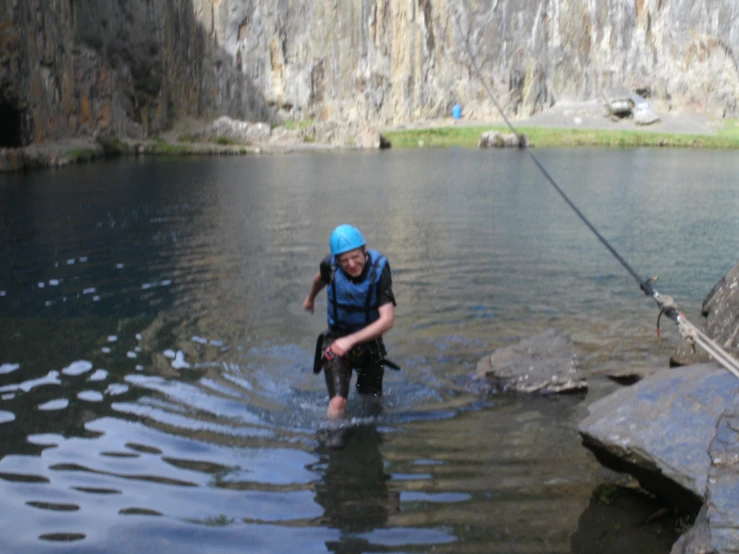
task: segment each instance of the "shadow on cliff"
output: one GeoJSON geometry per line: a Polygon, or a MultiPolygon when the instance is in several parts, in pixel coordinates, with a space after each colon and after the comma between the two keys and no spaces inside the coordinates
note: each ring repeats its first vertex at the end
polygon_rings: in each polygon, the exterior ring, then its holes
{"type": "Polygon", "coordinates": [[[219,44],[215,29],[208,29],[196,17],[196,7],[193,0],[182,2],[167,0],[164,8],[172,18],[164,28],[164,42],[167,102],[168,107],[166,124],[162,128],[169,127],[180,114],[198,118],[213,118],[224,115],[239,119],[277,123],[278,119],[276,112],[245,72],[240,51],[232,55],[219,44]]]}
{"type": "Polygon", "coordinates": [[[226,115],[240,119],[273,122],[276,117],[263,95],[244,72],[240,56],[232,56],[219,44],[215,29],[208,29],[196,16],[196,7],[193,0],[182,2],[167,0],[154,9],[144,0],[130,0],[130,9],[126,10],[111,0],[74,15],[75,35],[89,46],[94,47],[112,69],[129,78],[133,86],[129,96],[122,98],[122,104],[131,120],[141,128],[146,135],[170,128],[179,117],[210,118],[226,115]],[[101,12],[107,7],[115,19],[101,12]],[[85,21],[85,14],[93,16],[91,21],[85,21]]]}
{"type": "Polygon", "coordinates": [[[152,2],[143,0],[45,3],[38,0],[15,3],[1,21],[4,31],[0,39],[0,116],[5,123],[0,128],[0,147],[17,147],[47,140],[81,136],[102,135],[139,138],[170,128],[177,119],[186,116],[203,119],[226,115],[236,118],[273,122],[277,119],[276,113],[246,73],[239,53],[231,55],[220,45],[214,29],[204,22],[193,0],[152,2]]]}

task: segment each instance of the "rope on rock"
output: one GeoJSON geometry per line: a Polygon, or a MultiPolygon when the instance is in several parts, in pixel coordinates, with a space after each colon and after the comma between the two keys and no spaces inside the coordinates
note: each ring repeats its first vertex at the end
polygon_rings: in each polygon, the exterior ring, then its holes
{"type": "MultiPolygon", "coordinates": [[[[481,70],[472,51],[469,41],[469,32],[465,33],[462,28],[458,12],[454,10],[455,21],[460,34],[464,39],[465,49],[472,65],[484,89],[508,127],[515,134],[520,149],[526,151],[542,174],[575,213],[606,248],[639,284],[641,290],[656,301],[660,309],[660,318],[663,313],[678,325],[680,335],[692,344],[698,343],[708,354],[736,377],[739,378],[739,362],[714,341],[690,322],[684,314],[678,311],[678,306],[672,298],[656,291],[652,285],[654,278],[641,278],[626,261],[598,231],[595,227],[575,205],[541,163],[528,146],[526,138],[520,134],[506,116],[490,87],[483,77],[481,70]]],[[[658,316],[657,331],[659,337],[659,318],[658,316]]]]}

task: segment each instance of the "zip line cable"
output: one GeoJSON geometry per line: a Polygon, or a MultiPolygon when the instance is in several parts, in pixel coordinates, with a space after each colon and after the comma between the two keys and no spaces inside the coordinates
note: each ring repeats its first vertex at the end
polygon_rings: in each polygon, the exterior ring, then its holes
{"type": "Polygon", "coordinates": [[[476,74],[490,99],[509,128],[517,138],[519,147],[526,152],[547,180],[575,213],[589,229],[637,282],[644,293],[654,299],[660,308],[660,312],[657,322],[657,332],[659,338],[659,318],[663,313],[679,326],[680,333],[693,347],[696,342],[711,356],[735,376],[739,379],[739,362],[708,336],[688,321],[685,315],[678,311],[678,306],[671,297],[658,293],[651,284],[656,278],[641,278],[630,265],[612,246],[578,208],[557,183],[527,145],[526,141],[506,116],[487,82],[483,77],[481,70],[472,51],[469,41],[469,33],[464,33],[459,19],[459,15],[455,9],[454,14],[459,32],[464,38],[465,48],[476,74]]]}

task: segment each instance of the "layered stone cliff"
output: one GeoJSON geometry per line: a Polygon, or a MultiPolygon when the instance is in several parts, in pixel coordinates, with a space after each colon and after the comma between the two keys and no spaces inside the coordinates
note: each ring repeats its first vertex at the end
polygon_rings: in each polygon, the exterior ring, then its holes
{"type": "Polygon", "coordinates": [[[0,146],[17,146],[61,137],[93,134],[139,136],[158,132],[181,116],[210,117],[225,114],[238,118],[276,122],[284,118],[399,123],[448,115],[453,104],[459,102],[469,117],[486,118],[496,113],[473,69],[466,43],[509,115],[527,115],[564,99],[596,98],[604,87],[623,83],[677,109],[690,105],[718,116],[736,116],[739,91],[739,3],[727,0],[371,0],[0,0],[0,146]]]}

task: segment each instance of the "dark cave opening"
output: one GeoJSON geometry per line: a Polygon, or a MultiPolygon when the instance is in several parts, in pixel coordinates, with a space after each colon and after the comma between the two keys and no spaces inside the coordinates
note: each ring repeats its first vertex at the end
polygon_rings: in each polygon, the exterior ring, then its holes
{"type": "Polygon", "coordinates": [[[16,148],[22,146],[21,125],[21,112],[5,102],[0,101],[0,148],[16,148]]]}

